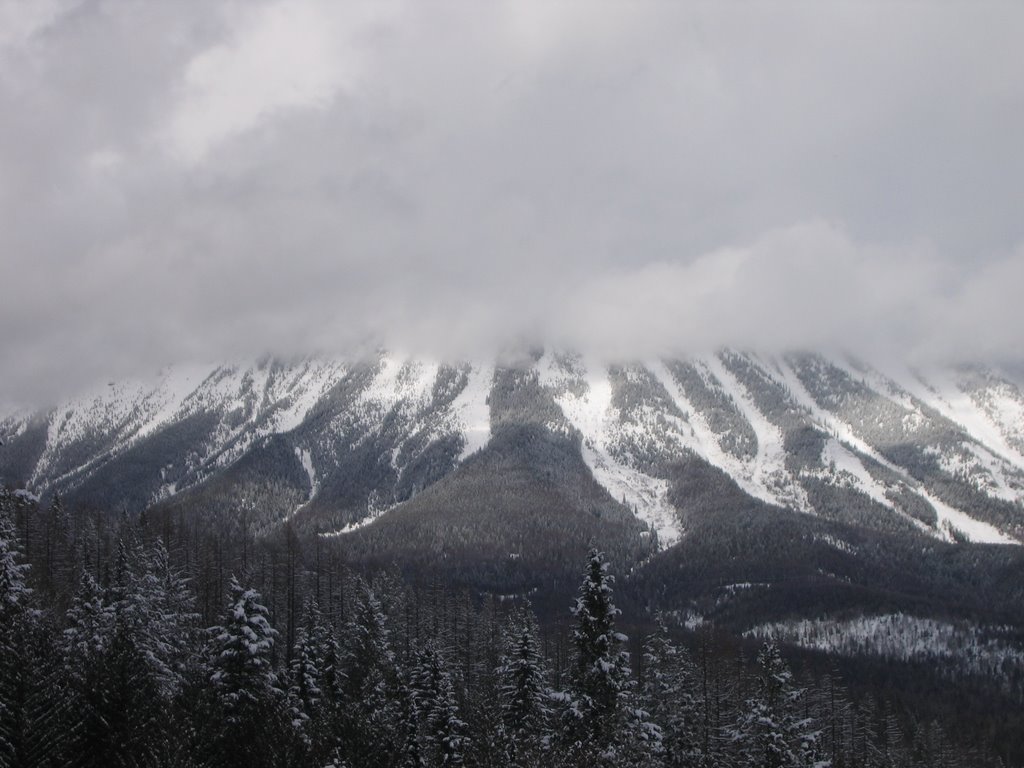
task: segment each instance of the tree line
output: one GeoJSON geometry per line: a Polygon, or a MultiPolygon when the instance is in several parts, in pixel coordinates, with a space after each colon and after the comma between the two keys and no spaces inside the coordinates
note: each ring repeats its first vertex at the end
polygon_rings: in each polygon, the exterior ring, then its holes
{"type": "Polygon", "coordinates": [[[743,766],[824,768],[1000,765],[997,759],[956,746],[935,723],[915,723],[881,701],[855,702],[837,677],[798,680],[775,643],[763,644],[752,663],[721,646],[710,633],[688,639],[661,620],[634,643],[615,603],[615,581],[605,556],[595,548],[584,563],[575,603],[561,622],[543,626],[527,600],[455,591],[440,582],[413,584],[393,572],[335,571],[303,556],[303,541],[286,538],[277,558],[258,540],[251,540],[235,574],[189,558],[182,538],[126,518],[103,531],[73,520],[57,502],[44,509],[32,498],[0,490],[0,766],[352,766],[743,766]],[[212,585],[224,586],[206,621],[202,602],[212,585]],[[276,612],[267,605],[260,584],[285,595],[276,612]]]}

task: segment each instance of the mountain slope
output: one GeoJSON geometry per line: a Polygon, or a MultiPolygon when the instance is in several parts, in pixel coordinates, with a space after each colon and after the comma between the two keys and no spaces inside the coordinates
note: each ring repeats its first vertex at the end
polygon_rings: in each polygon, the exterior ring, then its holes
{"type": "Polygon", "coordinates": [[[678,463],[696,460],[722,471],[749,498],[806,515],[879,531],[951,541],[1018,543],[1024,538],[1024,387],[1015,373],[992,368],[884,369],[846,358],[806,353],[772,356],[726,350],[692,358],[611,364],[550,351],[507,365],[436,362],[383,355],[367,360],[262,361],[251,365],[189,366],[167,369],[151,380],[118,381],[46,411],[0,417],[0,481],[89,507],[136,512],[154,505],[188,505],[195,514],[241,516],[269,528],[287,519],[321,532],[341,535],[381,523],[465,465],[507,426],[524,426],[565,441],[607,495],[633,512],[664,548],[684,538],[692,516],[706,510],[674,503],[671,488],[678,463]],[[247,493],[232,495],[233,483],[243,476],[247,493]]]}

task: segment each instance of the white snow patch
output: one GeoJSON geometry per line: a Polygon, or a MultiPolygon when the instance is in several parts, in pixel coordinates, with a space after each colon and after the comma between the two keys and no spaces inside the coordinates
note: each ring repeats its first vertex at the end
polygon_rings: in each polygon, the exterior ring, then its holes
{"type": "Polygon", "coordinates": [[[377,406],[385,413],[397,405],[402,404],[412,407],[423,404],[429,397],[438,373],[439,364],[431,362],[404,361],[391,356],[384,356],[379,370],[369,385],[360,395],[359,401],[377,406]]]}
{"type": "Polygon", "coordinates": [[[847,541],[827,533],[815,533],[813,537],[815,541],[819,541],[840,551],[850,554],[857,554],[857,549],[847,541]]]}
{"type": "Polygon", "coordinates": [[[295,453],[303,468],[307,475],[310,486],[310,500],[316,495],[319,490],[319,485],[316,470],[312,460],[311,454],[308,450],[301,448],[295,448],[295,453]]]}
{"type": "Polygon", "coordinates": [[[281,382],[280,392],[276,387],[271,391],[270,398],[276,402],[288,402],[274,416],[271,424],[265,432],[284,433],[292,431],[303,423],[311,411],[327,392],[332,387],[344,376],[347,369],[344,364],[332,362],[310,361],[305,364],[293,375],[281,382]]]}
{"type": "Polygon", "coordinates": [[[862,655],[866,652],[883,657],[906,661],[917,659],[962,667],[970,671],[1006,679],[1006,668],[1021,668],[1024,664],[1024,652],[1009,639],[1013,635],[1002,627],[981,627],[965,621],[949,622],[895,613],[846,619],[834,618],[793,620],[761,625],[744,632],[747,637],[770,638],[807,648],[845,655],[862,655]]]}
{"type": "Polygon", "coordinates": [[[451,408],[463,438],[463,447],[459,458],[460,462],[487,445],[491,437],[490,409],[488,399],[492,387],[494,375],[494,367],[490,365],[473,365],[469,371],[466,385],[452,403],[451,408]]]}
{"type": "MultiPolygon", "coordinates": [[[[980,473],[987,476],[988,482],[981,483],[979,487],[993,497],[1011,501],[1024,500],[1024,493],[1020,487],[1014,488],[1006,476],[1006,469],[1024,474],[1024,455],[1007,441],[1003,428],[960,385],[954,373],[936,368],[923,373],[901,369],[894,376],[904,389],[957,425],[977,444],[964,443],[977,460],[972,466],[955,466],[958,462],[951,458],[943,457],[952,470],[960,469],[964,474],[973,475],[980,473]]],[[[1001,404],[1005,406],[1008,401],[1004,398],[1001,404]]]]}
{"type": "Polygon", "coordinates": [[[606,368],[592,361],[584,361],[582,372],[566,372],[549,354],[545,354],[537,366],[542,385],[558,389],[566,378],[581,378],[587,389],[579,397],[568,389],[556,395],[556,401],[566,418],[582,435],[582,456],[597,482],[615,499],[622,501],[633,509],[638,518],[649,524],[657,532],[659,547],[666,548],[680,540],[681,532],[677,512],[668,499],[668,483],[663,479],[652,477],[614,458],[610,450],[621,427],[618,411],[612,405],[612,385],[606,368]]]}
{"type": "MultiPolygon", "coordinates": [[[[742,461],[729,452],[723,449],[716,434],[710,427],[703,415],[695,408],[663,362],[656,361],[647,365],[649,369],[668,394],[680,412],[686,415],[694,439],[691,448],[699,456],[731,477],[743,491],[754,497],[771,504],[778,504],[778,498],[755,478],[756,465],[754,461],[742,461]]],[[[697,368],[703,374],[708,373],[697,368]]]]}
{"type": "Polygon", "coordinates": [[[211,365],[180,365],[164,369],[156,389],[143,400],[148,415],[133,438],[140,439],[180,417],[185,402],[218,367],[211,365]]]}
{"type": "Polygon", "coordinates": [[[308,497],[306,501],[298,505],[291,513],[288,517],[293,517],[315,497],[319,491],[319,484],[315,467],[312,460],[312,456],[309,450],[297,447],[293,449],[296,456],[307,476],[310,485],[310,489],[308,497]]]}
{"type": "Polygon", "coordinates": [[[849,478],[853,487],[883,506],[893,510],[893,503],[885,496],[885,488],[871,476],[857,456],[836,439],[830,437],[824,445],[821,458],[822,463],[841,476],[849,478]]]}
{"type": "Polygon", "coordinates": [[[1018,453],[1024,449],[1024,393],[1024,383],[1014,383],[1014,375],[1002,371],[997,374],[1003,381],[995,380],[984,390],[983,401],[977,404],[1004,438],[1018,448],[1018,453]]]}
{"type": "Polygon", "coordinates": [[[343,536],[366,526],[370,524],[380,517],[382,513],[375,515],[369,515],[358,521],[348,524],[342,528],[334,531],[326,532],[322,532],[318,535],[324,538],[331,538],[343,536]]]}
{"type": "Polygon", "coordinates": [[[754,430],[757,441],[757,452],[754,462],[752,480],[774,499],[776,504],[799,511],[813,512],[804,490],[785,468],[785,453],[781,430],[773,424],[761,413],[744,387],[714,354],[701,359],[702,364],[712,373],[754,430]]]}
{"type": "Polygon", "coordinates": [[[932,506],[938,517],[938,527],[948,540],[954,540],[952,532],[954,528],[966,537],[969,541],[977,543],[1006,544],[1020,544],[1021,542],[1003,533],[990,524],[975,519],[943,502],[923,489],[918,488],[916,492],[932,506]]]}
{"type": "Polygon", "coordinates": [[[899,383],[916,397],[962,428],[971,438],[1019,468],[1024,470],[1024,455],[1009,445],[1000,429],[966,392],[962,390],[953,374],[947,370],[932,369],[918,374],[903,369],[897,373],[899,383]]]}
{"type": "MultiPolygon", "coordinates": [[[[795,401],[809,411],[814,419],[836,438],[860,453],[867,456],[896,474],[903,479],[909,488],[920,495],[916,482],[905,469],[891,462],[856,434],[851,425],[819,406],[804,386],[793,369],[784,360],[776,360],[774,366],[775,372],[781,377],[780,382],[784,384],[795,401]]],[[[907,521],[923,532],[933,536],[942,535],[916,518],[897,508],[886,498],[886,506],[893,509],[907,521]]],[[[842,368],[850,375],[861,381],[860,374],[848,368],[842,368]]],[[[884,487],[872,478],[876,490],[882,490],[884,495],[884,487]]],[[[870,473],[858,459],[864,473],[870,477],[870,473]]]]}

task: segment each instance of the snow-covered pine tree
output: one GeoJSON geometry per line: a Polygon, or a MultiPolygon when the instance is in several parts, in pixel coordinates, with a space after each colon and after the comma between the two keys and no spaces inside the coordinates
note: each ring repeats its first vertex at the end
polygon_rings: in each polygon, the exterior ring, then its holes
{"type": "Polygon", "coordinates": [[[750,764],[770,768],[827,768],[832,762],[819,756],[820,731],[816,728],[813,719],[806,716],[801,705],[805,690],[795,686],[792,673],[782,657],[778,647],[774,642],[768,641],[762,647],[757,657],[758,671],[755,694],[747,701],[741,720],[739,731],[743,739],[746,756],[750,764]]]}
{"type": "Polygon", "coordinates": [[[196,611],[194,595],[189,585],[189,581],[172,562],[163,540],[158,538],[143,556],[144,569],[136,588],[145,598],[143,603],[147,612],[145,624],[146,630],[141,647],[158,682],[162,696],[169,699],[180,691],[193,663],[192,652],[200,638],[198,627],[199,615],[196,611]]]}
{"type": "Polygon", "coordinates": [[[79,585],[66,614],[66,627],[63,633],[63,646],[68,668],[72,674],[79,673],[95,664],[94,658],[105,651],[111,640],[113,624],[112,609],[105,603],[102,591],[88,571],[83,570],[79,577],[79,585]]]}
{"type": "Polygon", "coordinates": [[[538,632],[535,618],[527,606],[510,615],[502,640],[503,652],[497,670],[501,716],[506,755],[510,765],[534,765],[539,761],[551,711],[551,698],[546,665],[539,649],[538,632]]]}
{"type": "Polygon", "coordinates": [[[16,532],[6,510],[0,506],[0,765],[13,765],[20,750],[25,724],[25,702],[28,676],[31,672],[26,641],[31,628],[32,616],[28,604],[30,591],[26,584],[27,565],[21,562],[16,532]]]}
{"type": "Polygon", "coordinates": [[[366,693],[367,682],[374,670],[393,670],[395,659],[390,643],[390,635],[381,605],[373,589],[361,579],[357,587],[358,593],[352,619],[346,631],[346,691],[350,699],[357,699],[366,693]]]}
{"type": "Polygon", "coordinates": [[[117,631],[122,637],[123,645],[135,655],[141,665],[140,673],[146,676],[146,685],[152,687],[166,704],[181,690],[198,636],[196,624],[198,617],[194,609],[194,599],[184,577],[172,566],[166,549],[159,538],[148,551],[136,544],[122,539],[119,546],[113,583],[107,599],[117,631]]]}
{"type": "Polygon", "coordinates": [[[381,604],[374,590],[360,579],[351,621],[346,628],[344,647],[344,676],[341,686],[343,696],[339,706],[340,721],[337,735],[351,764],[363,764],[380,759],[382,753],[396,753],[402,749],[404,732],[397,692],[399,675],[390,641],[390,634],[381,604]]]}
{"type": "Polygon", "coordinates": [[[613,602],[613,576],[608,573],[609,566],[601,552],[593,548],[590,553],[576,603],[572,610],[577,622],[573,634],[576,656],[567,710],[564,715],[568,735],[574,749],[582,750],[611,765],[625,765],[629,755],[636,746],[637,736],[633,728],[636,714],[631,701],[632,684],[628,654],[622,647],[628,638],[615,630],[615,619],[620,612],[613,602]]]}
{"type": "Polygon", "coordinates": [[[702,766],[705,761],[701,731],[702,716],[694,693],[697,683],[696,668],[685,649],[677,646],[673,643],[663,618],[659,616],[656,631],[646,637],[643,647],[643,675],[640,694],[643,705],[659,729],[646,728],[645,734],[653,752],[661,755],[664,765],[677,768],[702,766]]]}
{"type": "Polygon", "coordinates": [[[302,732],[304,740],[311,746],[322,741],[336,693],[335,679],[338,651],[337,643],[330,630],[326,625],[315,599],[310,598],[303,608],[303,621],[296,633],[296,642],[289,667],[288,703],[293,725],[302,732]]]}
{"type": "Polygon", "coordinates": [[[323,696],[321,688],[321,670],[322,660],[314,643],[315,606],[307,602],[304,612],[305,621],[297,631],[295,646],[292,653],[292,659],[289,665],[289,698],[296,711],[296,715],[305,721],[309,720],[313,712],[318,708],[323,696]]]}
{"type": "Polygon", "coordinates": [[[444,658],[431,644],[418,653],[413,670],[411,687],[420,725],[424,753],[428,759],[428,764],[442,766],[463,766],[468,741],[466,724],[459,716],[454,683],[444,658]]]}
{"type": "Polygon", "coordinates": [[[233,576],[229,584],[230,595],[224,623],[211,629],[209,661],[209,677],[224,708],[225,715],[229,721],[238,716],[247,706],[260,704],[278,698],[282,695],[277,675],[273,668],[271,658],[278,632],[269,625],[268,612],[257,590],[242,587],[233,576]]]}
{"type": "Polygon", "coordinates": [[[111,586],[103,596],[89,576],[83,576],[80,590],[69,612],[66,636],[68,658],[73,659],[71,689],[79,705],[69,709],[79,726],[71,730],[86,737],[72,743],[74,753],[114,762],[128,755],[153,755],[165,729],[173,699],[182,686],[184,662],[192,647],[187,636],[191,615],[179,605],[182,595],[166,595],[163,583],[152,570],[152,564],[135,541],[122,537],[119,542],[111,586]]]}
{"type": "Polygon", "coordinates": [[[268,622],[268,611],[256,589],[242,587],[233,575],[229,587],[230,595],[222,625],[211,628],[208,650],[208,677],[216,703],[215,710],[220,726],[212,738],[217,759],[236,761],[229,764],[273,765],[283,745],[274,742],[273,737],[282,715],[284,695],[272,663],[274,646],[279,633],[268,622]]]}
{"type": "Polygon", "coordinates": [[[395,743],[400,747],[396,762],[402,768],[425,768],[427,764],[420,741],[420,731],[417,707],[414,694],[410,682],[406,677],[412,677],[406,673],[400,677],[396,691],[399,717],[398,739],[395,743]]]}
{"type": "MultiPolygon", "coordinates": [[[[119,540],[110,588],[103,594],[89,575],[83,574],[77,594],[68,613],[68,627],[65,632],[65,656],[69,661],[69,694],[75,704],[68,710],[71,716],[70,730],[75,736],[69,748],[72,763],[84,759],[110,763],[126,760],[131,755],[154,760],[168,722],[173,699],[182,687],[185,660],[192,650],[189,626],[193,618],[187,609],[190,599],[182,586],[171,581],[172,592],[168,593],[152,562],[127,531],[119,540]]],[[[155,562],[166,569],[166,554],[157,549],[155,562]]]]}
{"type": "Polygon", "coordinates": [[[81,571],[77,590],[66,613],[62,647],[63,665],[66,677],[66,695],[68,704],[63,722],[58,725],[71,735],[61,757],[68,764],[101,765],[111,756],[110,727],[107,714],[115,709],[115,700],[106,672],[107,660],[114,645],[116,626],[113,608],[108,603],[101,589],[88,571],[81,571]]]}

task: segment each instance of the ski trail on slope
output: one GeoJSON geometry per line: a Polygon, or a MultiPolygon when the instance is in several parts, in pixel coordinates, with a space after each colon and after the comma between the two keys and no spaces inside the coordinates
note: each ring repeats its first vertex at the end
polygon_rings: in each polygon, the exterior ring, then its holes
{"type": "Polygon", "coordinates": [[[708,369],[733,400],[754,431],[758,444],[753,473],[755,481],[775,497],[775,504],[805,512],[813,511],[804,490],[795,481],[785,467],[785,454],[781,430],[773,424],[761,413],[745,388],[715,354],[700,358],[702,364],[708,369]]]}
{"type": "Polygon", "coordinates": [[[1024,455],[1012,447],[998,428],[968,394],[962,391],[955,379],[944,372],[935,369],[927,372],[927,376],[907,370],[885,373],[912,395],[964,430],[966,434],[990,452],[1019,469],[1024,470],[1024,455]]]}
{"type": "Polygon", "coordinates": [[[466,385],[453,401],[450,407],[455,417],[458,428],[463,438],[463,447],[457,461],[461,462],[487,445],[491,438],[490,408],[488,398],[493,384],[494,372],[494,365],[472,365],[468,375],[466,385]]]}
{"type": "MultiPolygon", "coordinates": [[[[858,478],[869,496],[883,505],[895,511],[895,505],[885,497],[886,488],[872,476],[858,456],[847,449],[848,446],[902,476],[906,476],[906,472],[890,462],[864,441],[857,437],[850,426],[822,407],[816,402],[794,371],[784,360],[774,359],[771,365],[762,366],[766,373],[786,389],[792,401],[809,412],[812,419],[833,436],[833,440],[840,446],[841,450],[831,449],[826,444],[826,451],[831,450],[831,458],[846,471],[858,478]]],[[[907,519],[913,520],[924,529],[931,530],[908,514],[907,519]]]]}
{"type": "Polygon", "coordinates": [[[308,449],[296,447],[294,450],[295,455],[307,475],[310,485],[310,491],[307,499],[295,508],[288,517],[293,517],[301,510],[312,501],[319,491],[319,483],[315,467],[312,461],[312,455],[308,449]]]}
{"type": "Polygon", "coordinates": [[[821,460],[824,465],[832,468],[835,473],[840,473],[853,478],[853,489],[863,493],[882,506],[896,512],[895,505],[885,496],[885,488],[870,474],[857,455],[839,440],[833,437],[828,437],[822,451],[821,460]]]}
{"type": "Polygon", "coordinates": [[[990,524],[971,517],[965,513],[954,508],[922,489],[917,489],[917,493],[923,498],[929,502],[937,514],[939,527],[949,541],[955,541],[953,528],[967,537],[971,542],[993,544],[1011,544],[1020,545],[1021,542],[1003,533],[990,524]]]}
{"type": "MultiPolygon", "coordinates": [[[[659,545],[663,549],[677,542],[681,536],[678,513],[668,499],[668,483],[664,479],[653,477],[615,458],[609,450],[614,441],[618,423],[618,412],[612,405],[613,389],[607,370],[598,364],[586,360],[583,381],[587,386],[584,393],[578,396],[567,390],[554,397],[566,419],[582,436],[581,452],[584,460],[595,479],[616,501],[624,500],[635,512],[638,518],[649,524],[657,532],[659,545]]],[[[546,353],[537,365],[541,385],[557,390],[560,381],[559,374],[569,373],[562,370],[556,371],[551,355],[546,353]]]]}
{"type": "MultiPolygon", "coordinates": [[[[813,417],[819,420],[825,428],[861,453],[868,456],[903,479],[910,490],[923,499],[935,510],[941,527],[937,530],[890,504],[893,509],[916,527],[924,532],[947,541],[955,541],[948,527],[951,522],[972,541],[980,543],[1006,543],[1021,544],[1017,540],[1007,536],[989,524],[979,521],[933,497],[902,467],[892,462],[855,434],[852,426],[831,412],[821,407],[805,387],[793,368],[784,360],[775,360],[775,367],[787,387],[800,404],[809,409],[813,417]]],[[[836,365],[843,372],[877,392],[879,388],[873,385],[870,379],[848,367],[836,365]]]]}
{"type": "Polygon", "coordinates": [[[755,462],[744,462],[730,454],[721,447],[716,435],[703,416],[692,404],[665,364],[660,360],[649,363],[647,367],[665,390],[676,407],[686,418],[693,436],[692,447],[696,454],[727,474],[746,494],[771,504],[777,504],[778,500],[770,491],[755,479],[755,462]]]}

